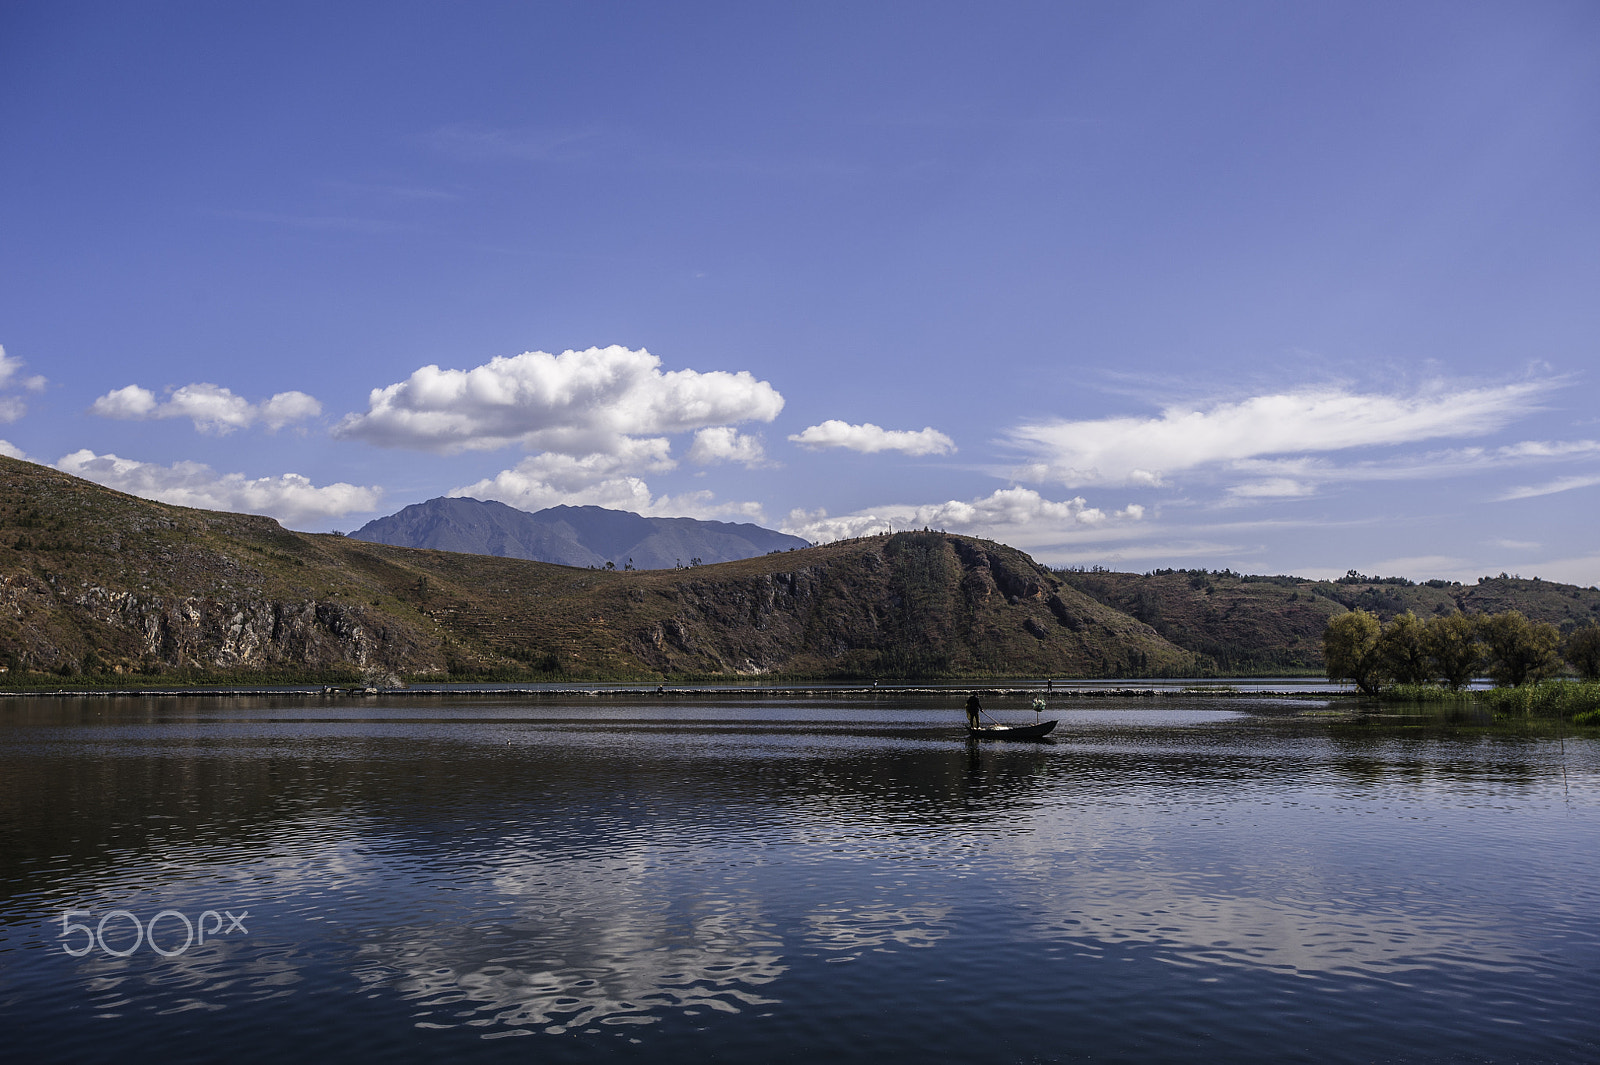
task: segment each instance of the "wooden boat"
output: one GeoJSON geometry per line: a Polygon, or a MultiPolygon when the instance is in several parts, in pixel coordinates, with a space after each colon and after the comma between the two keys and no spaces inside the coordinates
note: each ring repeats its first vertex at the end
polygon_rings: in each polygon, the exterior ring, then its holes
{"type": "Polygon", "coordinates": [[[1036,740],[1045,738],[1056,726],[1057,721],[1053,719],[1031,725],[1012,725],[990,724],[968,729],[969,737],[979,739],[1024,740],[1036,740]]]}

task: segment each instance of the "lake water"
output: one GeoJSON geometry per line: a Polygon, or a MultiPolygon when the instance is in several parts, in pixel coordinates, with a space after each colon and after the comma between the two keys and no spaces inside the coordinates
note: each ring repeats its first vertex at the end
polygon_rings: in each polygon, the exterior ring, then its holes
{"type": "Polygon", "coordinates": [[[1062,704],[1054,744],[967,743],[958,698],[744,698],[697,699],[426,696],[0,700],[0,1045],[16,1060],[280,1061],[288,1058],[724,1061],[1600,1061],[1600,742],[1581,736],[1293,717],[1317,703],[1198,698],[1062,704]]]}

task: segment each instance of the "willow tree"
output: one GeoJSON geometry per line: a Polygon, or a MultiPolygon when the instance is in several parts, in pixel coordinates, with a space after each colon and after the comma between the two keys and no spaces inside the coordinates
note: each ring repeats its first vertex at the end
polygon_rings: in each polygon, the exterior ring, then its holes
{"type": "Polygon", "coordinates": [[[1567,662],[1586,680],[1600,680],[1600,625],[1592,623],[1574,630],[1563,640],[1562,653],[1567,662]]]}
{"type": "Polygon", "coordinates": [[[1434,671],[1428,647],[1426,625],[1409,610],[1392,618],[1388,624],[1382,626],[1377,648],[1384,674],[1398,684],[1422,684],[1432,679],[1434,671]]]}
{"type": "Polygon", "coordinates": [[[1459,689],[1470,682],[1482,662],[1483,651],[1479,636],[1479,623],[1473,616],[1459,612],[1430,619],[1426,624],[1426,644],[1435,672],[1451,689],[1459,689]]]}
{"type": "Polygon", "coordinates": [[[1351,680],[1363,693],[1376,695],[1384,677],[1384,664],[1379,645],[1381,626],[1377,617],[1368,611],[1356,609],[1330,619],[1324,632],[1324,649],[1327,675],[1330,680],[1351,680]]]}
{"type": "Polygon", "coordinates": [[[1537,681],[1556,672],[1561,662],[1558,650],[1561,642],[1559,632],[1552,624],[1532,622],[1518,611],[1513,610],[1489,616],[1482,624],[1481,631],[1488,653],[1490,676],[1500,685],[1516,686],[1537,681]]]}

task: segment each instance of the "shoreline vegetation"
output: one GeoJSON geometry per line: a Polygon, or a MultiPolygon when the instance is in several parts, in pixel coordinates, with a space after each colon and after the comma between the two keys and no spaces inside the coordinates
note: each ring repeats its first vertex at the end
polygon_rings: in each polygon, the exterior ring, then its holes
{"type": "Polygon", "coordinates": [[[1381,692],[1378,697],[1386,703],[1399,703],[1451,709],[1470,709],[1489,713],[1500,718],[1540,718],[1569,720],[1578,725],[1600,727],[1600,682],[1579,680],[1547,679],[1530,684],[1479,690],[1455,690],[1439,685],[1395,685],[1381,692]]]}
{"type": "Polygon", "coordinates": [[[1600,626],[1592,622],[1563,632],[1551,623],[1531,621],[1517,610],[1481,614],[1453,613],[1422,620],[1409,610],[1382,621],[1370,611],[1356,609],[1330,619],[1323,638],[1328,679],[1354,683],[1358,691],[1384,701],[1477,710],[1501,717],[1568,719],[1579,725],[1600,725],[1600,626]],[[1495,684],[1491,690],[1465,690],[1474,677],[1486,674],[1495,684]],[[1555,675],[1568,668],[1580,677],[1576,680],[1558,679],[1555,675]]]}

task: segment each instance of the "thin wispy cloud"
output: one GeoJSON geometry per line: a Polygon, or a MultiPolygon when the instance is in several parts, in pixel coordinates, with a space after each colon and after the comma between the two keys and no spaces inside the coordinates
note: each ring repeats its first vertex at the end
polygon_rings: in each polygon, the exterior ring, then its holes
{"type": "Polygon", "coordinates": [[[427,135],[427,143],[441,153],[463,160],[513,160],[527,162],[572,162],[590,158],[588,149],[603,135],[600,129],[564,130],[516,129],[469,122],[441,126],[427,135]]]}
{"type": "Polygon", "coordinates": [[[381,219],[342,215],[303,214],[233,209],[209,209],[205,213],[217,217],[310,231],[348,233],[374,235],[391,233],[401,228],[397,223],[381,219]]]}
{"type": "Polygon", "coordinates": [[[26,364],[24,360],[19,357],[8,355],[3,345],[0,345],[0,388],[20,387],[32,392],[41,392],[48,385],[48,379],[41,375],[22,376],[22,371],[26,364]]]}
{"type": "Polygon", "coordinates": [[[222,435],[260,423],[272,431],[319,416],[322,412],[320,401],[301,391],[281,392],[255,404],[222,386],[201,382],[171,390],[164,400],[151,390],[135,384],[111,391],[97,398],[88,410],[95,415],[111,419],[139,421],[157,419],[188,418],[200,432],[222,435]]]}
{"type": "Polygon", "coordinates": [[[26,415],[28,408],[26,400],[12,390],[18,389],[38,393],[46,388],[48,381],[43,375],[22,376],[22,370],[26,364],[23,359],[7,354],[4,347],[0,345],[0,423],[16,422],[26,415]]]}
{"type": "Polygon", "coordinates": [[[345,483],[317,486],[301,474],[287,473],[277,477],[249,478],[239,473],[220,474],[203,463],[187,461],[165,466],[82,449],[60,458],[54,466],[62,471],[132,495],[176,505],[208,509],[265,514],[291,524],[318,523],[349,514],[374,510],[382,497],[382,489],[345,483]]]}
{"type": "MultiPolygon", "coordinates": [[[[1466,477],[1510,469],[1600,457],[1600,440],[1561,441],[1525,441],[1494,448],[1456,448],[1343,464],[1321,457],[1243,460],[1224,465],[1222,475],[1249,478],[1224,490],[1229,501],[1299,498],[1312,495],[1327,484],[1440,479],[1466,477]]],[[[1554,484],[1583,488],[1579,478],[1566,478],[1554,484]]],[[[1524,497],[1549,493],[1526,490],[1524,497]]]]}
{"type": "Polygon", "coordinates": [[[1600,485],[1600,475],[1562,477],[1537,485],[1521,486],[1513,488],[1496,497],[1496,501],[1509,501],[1532,498],[1600,485]]]}
{"type": "Polygon", "coordinates": [[[1119,417],[1080,421],[1060,420],[1021,425],[1004,434],[1006,442],[1032,457],[1015,475],[1020,479],[1063,484],[1161,486],[1180,474],[1253,459],[1350,450],[1492,433],[1537,410],[1554,383],[1542,381],[1472,389],[1434,389],[1410,396],[1361,393],[1332,388],[1254,396],[1240,401],[1216,403],[1202,410],[1173,405],[1154,418],[1119,417]]]}
{"type": "Polygon", "coordinates": [[[852,424],[834,418],[789,436],[789,440],[809,450],[840,448],[866,453],[897,451],[916,456],[949,454],[956,450],[953,440],[947,435],[931,427],[915,430],[887,430],[872,423],[852,424]]]}

